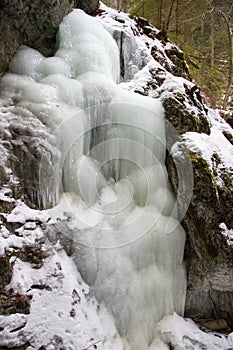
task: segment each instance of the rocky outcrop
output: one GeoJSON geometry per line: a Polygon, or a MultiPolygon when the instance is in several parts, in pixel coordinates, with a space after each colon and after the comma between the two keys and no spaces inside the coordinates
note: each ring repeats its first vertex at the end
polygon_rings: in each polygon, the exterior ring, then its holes
{"type": "MultiPolygon", "coordinates": [[[[1,116],[0,133],[2,141],[0,145],[1,149],[0,164],[1,174],[0,183],[1,189],[4,189],[4,194],[0,200],[0,208],[2,212],[10,212],[15,206],[13,198],[16,199],[23,197],[25,202],[31,207],[43,209],[55,205],[58,199],[60,170],[60,154],[56,147],[56,141],[53,133],[53,129],[49,123],[49,118],[46,118],[46,114],[40,113],[40,118],[38,118],[38,113],[26,110],[26,109],[17,105],[13,91],[10,99],[0,100],[0,110],[1,116]],[[45,170],[47,175],[44,175],[45,170]]],[[[4,87],[1,86],[2,93],[4,94],[4,87]]]]}
{"type": "Polygon", "coordinates": [[[86,13],[91,14],[92,14],[98,9],[99,5],[99,0],[88,0],[90,1],[84,0],[77,0],[76,5],[76,7],[81,9],[85,11],[86,13]]]}
{"type": "MultiPolygon", "coordinates": [[[[176,93],[171,97],[164,99],[165,116],[175,127],[181,136],[180,140],[176,141],[175,150],[173,145],[167,159],[167,166],[170,179],[176,193],[179,191],[179,175],[186,172],[185,165],[182,161],[182,157],[189,159],[193,171],[192,194],[189,206],[182,223],[187,235],[185,255],[188,274],[188,287],[186,303],[186,315],[193,316],[201,313],[204,317],[225,318],[232,325],[233,291],[232,279],[233,275],[233,254],[232,243],[228,236],[233,226],[232,215],[233,191],[233,181],[232,170],[225,165],[223,159],[224,155],[219,154],[213,150],[210,154],[211,159],[207,159],[202,150],[202,138],[211,138],[211,130],[208,118],[202,106],[198,107],[199,113],[195,114],[187,108],[188,104],[180,102],[190,97],[187,92],[177,99],[176,93]],[[193,144],[187,141],[198,135],[202,135],[193,144]]],[[[181,196],[179,206],[183,207],[185,199],[181,196]]],[[[188,181],[183,192],[190,192],[188,181]]],[[[222,143],[226,141],[223,136],[222,143]]],[[[193,103],[189,100],[189,106],[193,103]]]]}
{"type": "MultiPolygon", "coordinates": [[[[228,227],[233,227],[232,222],[231,209],[233,198],[233,189],[229,185],[217,186],[215,176],[206,160],[202,157],[200,153],[189,150],[189,158],[191,162],[193,170],[193,193],[189,207],[183,220],[183,225],[187,233],[187,238],[185,254],[188,274],[188,288],[186,302],[186,315],[190,316],[201,315],[205,317],[224,318],[231,324],[232,323],[233,289],[232,283],[233,273],[233,250],[223,233],[221,223],[225,222],[228,227]],[[228,199],[225,202],[226,195],[228,199]]],[[[183,166],[175,154],[172,158],[169,156],[167,161],[169,176],[176,192],[177,190],[177,167],[183,166]]],[[[222,177],[228,173],[223,171],[222,177]]],[[[230,174],[227,175],[229,180],[230,174]]]]}
{"type": "Polygon", "coordinates": [[[75,1],[69,0],[64,0],[56,1],[45,0],[42,2],[38,0],[34,1],[26,0],[11,0],[2,0],[0,4],[0,16],[1,20],[0,25],[0,73],[5,71],[8,67],[8,64],[10,60],[15,54],[18,47],[23,44],[36,49],[46,56],[52,55],[55,51],[56,35],[59,25],[65,15],[72,11],[72,7],[76,7],[81,9],[90,14],[95,12],[98,8],[99,4],[99,0],[90,0],[92,1],[82,0],[75,1]]]}
{"type": "Polygon", "coordinates": [[[50,55],[54,52],[56,40],[55,39],[58,27],[63,18],[72,8],[69,0],[54,1],[46,0],[42,2],[38,0],[34,1],[26,0],[11,0],[13,1],[3,0],[0,5],[0,15],[1,19],[0,26],[0,73],[7,69],[9,61],[14,55],[18,47],[22,44],[24,44],[39,50],[41,52],[46,55],[50,55]]]}

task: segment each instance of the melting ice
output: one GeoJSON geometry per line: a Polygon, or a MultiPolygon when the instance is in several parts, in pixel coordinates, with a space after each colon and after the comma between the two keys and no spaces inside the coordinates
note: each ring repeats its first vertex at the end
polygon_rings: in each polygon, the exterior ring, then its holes
{"type": "MultiPolygon", "coordinates": [[[[61,215],[63,211],[72,213],[73,237],[77,249],[74,257],[83,279],[90,285],[91,291],[100,303],[104,303],[114,318],[116,326],[123,340],[125,349],[144,350],[149,349],[154,338],[156,323],[165,315],[175,312],[183,314],[186,284],[183,256],[185,237],[184,231],[176,219],[176,203],[171,191],[165,166],[165,155],[166,149],[163,110],[159,101],[123,90],[119,85],[119,53],[116,43],[108,32],[97,19],[88,16],[79,10],[75,10],[63,20],[58,33],[58,49],[54,57],[46,58],[36,51],[25,46],[21,47],[10,65],[10,72],[2,81],[2,87],[7,86],[17,101],[26,110],[36,111],[38,118],[42,118],[41,109],[46,107],[51,127],[57,138],[59,146],[62,152],[59,190],[61,194],[61,203],[50,212],[55,217],[61,215]]],[[[69,235],[68,229],[64,234],[69,235]]]]}

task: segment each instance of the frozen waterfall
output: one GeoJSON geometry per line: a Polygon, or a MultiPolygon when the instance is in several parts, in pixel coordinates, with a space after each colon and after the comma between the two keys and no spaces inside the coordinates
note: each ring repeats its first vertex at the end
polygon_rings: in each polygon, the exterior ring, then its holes
{"type": "MultiPolygon", "coordinates": [[[[11,87],[11,92],[23,109],[37,113],[39,119],[48,118],[61,152],[61,170],[59,188],[61,195],[61,203],[50,211],[54,218],[61,217],[64,212],[69,213],[72,230],[72,238],[76,247],[75,260],[80,273],[99,303],[103,302],[114,318],[116,326],[123,340],[124,349],[139,350],[148,350],[155,337],[155,325],[163,316],[175,312],[183,314],[185,297],[186,281],[183,257],[185,234],[177,219],[176,202],[171,191],[165,165],[166,141],[162,107],[160,101],[129,92],[117,85],[119,77],[119,53],[116,43],[98,19],[88,16],[79,10],[75,10],[62,21],[58,36],[58,49],[54,57],[46,58],[36,51],[27,47],[21,47],[10,65],[11,73],[2,78],[2,84],[11,87]]],[[[69,237],[69,230],[63,233],[69,237]]],[[[40,175],[46,178],[46,172],[40,175]]]]}

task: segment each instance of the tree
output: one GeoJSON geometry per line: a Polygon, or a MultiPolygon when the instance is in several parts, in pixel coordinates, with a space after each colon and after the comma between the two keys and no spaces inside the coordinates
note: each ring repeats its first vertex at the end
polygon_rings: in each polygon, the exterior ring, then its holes
{"type": "Polygon", "coordinates": [[[189,64],[191,74],[207,95],[209,103],[214,107],[229,107],[229,100],[232,90],[232,21],[233,9],[232,0],[198,0],[194,1],[190,0],[134,0],[132,6],[127,8],[133,15],[146,17],[150,22],[167,33],[169,38],[178,44],[185,53],[185,57],[189,64]]]}

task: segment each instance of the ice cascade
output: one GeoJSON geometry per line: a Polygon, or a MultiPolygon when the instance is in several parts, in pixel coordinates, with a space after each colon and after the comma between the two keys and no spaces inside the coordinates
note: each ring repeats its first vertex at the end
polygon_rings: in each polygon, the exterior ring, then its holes
{"type": "MultiPolygon", "coordinates": [[[[58,35],[58,49],[54,57],[46,58],[36,51],[25,46],[21,47],[10,65],[10,72],[1,82],[11,88],[11,92],[25,110],[36,112],[39,118],[44,118],[41,108],[46,109],[61,151],[61,165],[62,171],[59,190],[61,194],[60,205],[50,210],[54,219],[68,213],[72,228],[72,239],[76,248],[74,256],[78,269],[99,303],[103,302],[113,317],[124,344],[124,349],[139,350],[149,349],[156,335],[155,330],[156,324],[163,316],[175,312],[183,314],[186,284],[183,257],[185,234],[177,219],[176,203],[170,188],[165,165],[166,142],[162,107],[160,101],[124,90],[117,84],[119,79],[119,53],[116,43],[98,19],[90,17],[79,10],[75,10],[63,19],[58,35]]],[[[69,236],[69,230],[64,234],[69,236]]]]}

